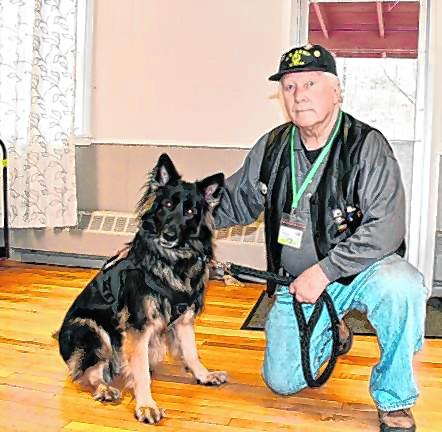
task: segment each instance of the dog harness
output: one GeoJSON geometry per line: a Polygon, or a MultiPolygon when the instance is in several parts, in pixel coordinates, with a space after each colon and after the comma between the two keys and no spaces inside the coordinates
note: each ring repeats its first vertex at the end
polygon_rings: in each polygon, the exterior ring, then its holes
{"type": "MultiPolygon", "coordinates": [[[[124,281],[127,271],[138,269],[130,259],[124,258],[117,260],[118,254],[108,259],[103,265],[100,272],[93,281],[92,285],[103,301],[103,307],[109,307],[113,310],[114,314],[118,314],[118,305],[121,292],[121,287],[124,286],[124,281]]],[[[194,304],[198,293],[189,294],[185,292],[173,290],[166,284],[161,283],[155,278],[148,273],[144,273],[144,277],[146,285],[161,296],[167,298],[171,305],[171,318],[168,324],[170,326],[194,304]]]]}

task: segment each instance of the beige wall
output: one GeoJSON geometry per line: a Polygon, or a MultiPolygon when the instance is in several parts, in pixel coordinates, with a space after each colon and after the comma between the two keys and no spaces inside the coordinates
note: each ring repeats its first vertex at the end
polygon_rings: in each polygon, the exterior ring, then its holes
{"type": "Polygon", "coordinates": [[[249,148],[259,135],[282,119],[278,101],[273,98],[276,86],[266,79],[277,67],[280,55],[289,43],[289,0],[166,0],[95,0],[92,126],[92,134],[96,142],[123,141],[169,144],[223,145],[249,148]]]}

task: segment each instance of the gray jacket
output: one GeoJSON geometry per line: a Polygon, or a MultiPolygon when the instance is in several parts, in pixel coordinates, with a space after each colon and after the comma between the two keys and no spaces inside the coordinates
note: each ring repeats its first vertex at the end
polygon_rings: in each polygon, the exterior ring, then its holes
{"type": "MultiPolygon", "coordinates": [[[[405,195],[398,163],[389,144],[380,132],[374,130],[367,135],[360,156],[360,174],[358,193],[363,217],[362,222],[353,235],[342,241],[319,263],[330,281],[357,274],[384,257],[395,252],[401,244],[405,236],[405,195]]],[[[226,180],[226,186],[224,195],[215,217],[216,228],[248,224],[255,220],[263,211],[267,194],[271,185],[263,185],[260,181],[261,164],[269,133],[259,139],[247,156],[242,167],[226,180]]],[[[294,277],[318,261],[313,242],[311,225],[304,234],[301,249],[296,249],[284,246],[282,253],[282,264],[294,277]]],[[[295,137],[295,152],[298,182],[303,179],[311,166],[302,149],[299,136],[295,137]]],[[[309,198],[316,188],[326,162],[326,158],[302,198],[298,210],[310,212],[309,198]]],[[[286,188],[290,182],[290,172],[287,172],[286,188]]]]}

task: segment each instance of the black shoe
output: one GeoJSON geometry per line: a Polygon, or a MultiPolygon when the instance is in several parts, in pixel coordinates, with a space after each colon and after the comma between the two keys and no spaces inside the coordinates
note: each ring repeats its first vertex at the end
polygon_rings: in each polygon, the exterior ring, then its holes
{"type": "Polygon", "coordinates": [[[390,411],[384,411],[378,410],[378,414],[380,422],[380,432],[416,432],[416,426],[414,418],[412,414],[411,409],[400,409],[402,410],[390,411]]]}

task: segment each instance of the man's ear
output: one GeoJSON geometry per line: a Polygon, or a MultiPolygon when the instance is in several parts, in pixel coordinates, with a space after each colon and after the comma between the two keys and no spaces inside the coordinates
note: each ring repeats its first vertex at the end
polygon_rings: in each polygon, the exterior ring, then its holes
{"type": "Polygon", "coordinates": [[[180,178],[172,161],[169,156],[164,152],[160,157],[155,168],[155,175],[154,179],[159,185],[163,186],[167,184],[172,181],[177,180],[180,178]]]}
{"type": "Polygon", "coordinates": [[[338,104],[342,104],[343,100],[342,93],[342,89],[340,85],[340,83],[337,83],[334,88],[334,95],[335,103],[338,104]]]}
{"type": "Polygon", "coordinates": [[[206,178],[198,182],[198,184],[203,194],[205,199],[211,207],[215,207],[219,204],[224,186],[224,173],[217,173],[206,178]]]}

